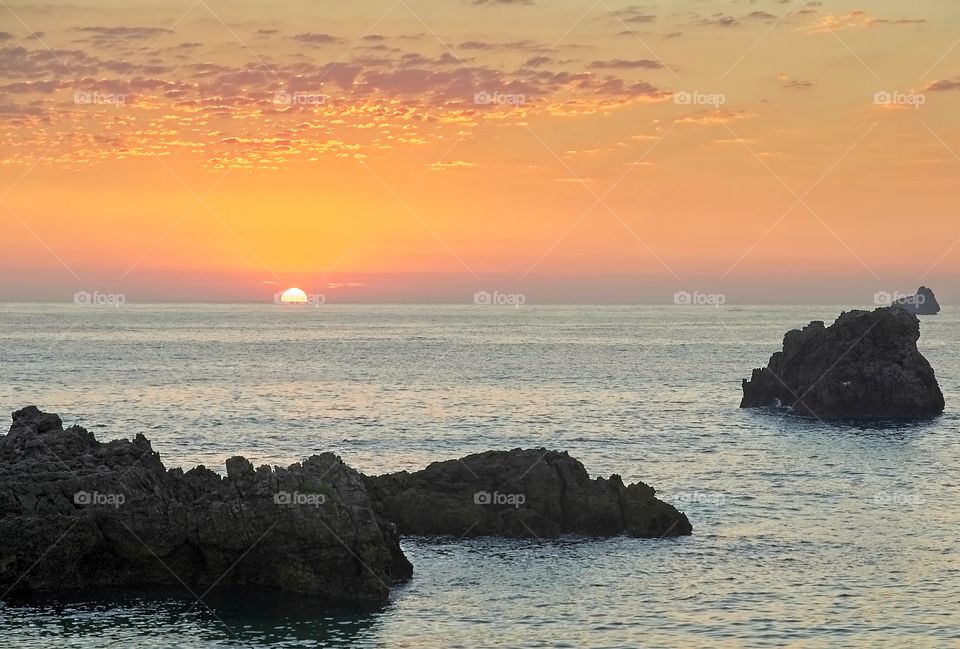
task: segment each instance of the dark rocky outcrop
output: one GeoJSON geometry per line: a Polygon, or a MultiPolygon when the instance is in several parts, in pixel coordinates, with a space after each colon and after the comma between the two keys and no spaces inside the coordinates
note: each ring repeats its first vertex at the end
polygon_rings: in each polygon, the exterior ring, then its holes
{"type": "Polygon", "coordinates": [[[402,472],[367,478],[368,489],[378,513],[396,523],[402,534],[423,535],[537,537],[546,538],[568,533],[597,536],[626,534],[637,537],[665,537],[691,534],[691,526],[686,516],[672,506],[655,498],[655,489],[642,483],[625,486],[619,476],[591,479],[582,464],[566,453],[541,449],[516,449],[509,451],[491,451],[433,464],[415,473],[402,472]]]}
{"type": "Polygon", "coordinates": [[[9,434],[0,438],[0,599],[17,593],[78,591],[102,588],[188,588],[200,598],[213,589],[253,588],[266,592],[287,592],[335,601],[384,601],[393,582],[410,577],[412,568],[399,547],[399,533],[460,536],[485,535],[553,537],[563,533],[603,536],[628,534],[642,538],[691,534],[691,527],[685,515],[654,497],[654,489],[642,483],[625,486],[619,476],[591,480],[583,466],[567,454],[542,449],[490,452],[432,464],[420,472],[365,477],[328,452],[284,468],[253,465],[242,456],[227,459],[225,477],[203,467],[166,470],[145,436],[102,443],[81,426],[63,427],[59,417],[30,406],[15,412],[9,434]]]}
{"type": "Polygon", "coordinates": [[[901,297],[893,302],[893,306],[903,309],[916,315],[936,315],[941,311],[940,306],[932,290],[926,286],[921,286],[915,295],[901,297]]]}
{"type": "Polygon", "coordinates": [[[918,317],[901,308],[884,307],[871,311],[854,311],[842,313],[832,326],[825,327],[823,321],[814,321],[802,329],[788,332],[784,337],[783,350],[772,355],[767,368],[755,369],[750,380],[744,380],[741,407],[788,406],[801,415],[826,419],[884,419],[933,417],[944,410],[944,399],[931,366],[917,348],[920,333],[918,317]]]}
{"type": "Polygon", "coordinates": [[[59,417],[30,406],[14,413],[10,433],[0,439],[0,596],[21,591],[65,590],[131,586],[188,587],[199,596],[211,587],[274,589],[336,600],[379,601],[386,599],[392,581],[410,576],[412,568],[400,550],[396,528],[373,513],[362,476],[329,452],[285,468],[254,467],[241,457],[228,459],[226,478],[200,466],[187,472],[165,469],[146,437],[101,443],[79,425],[63,430],[59,417]]]}

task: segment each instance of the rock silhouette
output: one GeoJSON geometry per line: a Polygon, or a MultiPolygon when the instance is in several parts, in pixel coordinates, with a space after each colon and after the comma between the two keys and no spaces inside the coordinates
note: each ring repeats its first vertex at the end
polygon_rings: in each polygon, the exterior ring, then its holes
{"type": "Polygon", "coordinates": [[[917,348],[920,331],[917,317],[903,308],[885,307],[870,311],[843,312],[831,326],[825,327],[823,321],[814,321],[800,330],[793,330],[784,335],[783,350],[772,354],[767,368],[755,369],[750,380],[744,380],[741,407],[784,406],[792,408],[797,414],[824,419],[877,419],[924,418],[938,415],[944,410],[944,399],[930,364],[917,348]]]}
{"type": "Polygon", "coordinates": [[[562,533],[656,537],[692,533],[686,516],[654,497],[654,489],[642,483],[625,487],[619,477],[591,480],[582,465],[567,454],[540,449],[491,452],[433,464],[419,472],[365,477],[328,452],[284,468],[253,465],[242,456],[227,459],[225,477],[203,467],[167,470],[145,436],[102,443],[80,425],[64,429],[59,416],[29,406],[13,413],[11,431],[0,439],[0,600],[9,594],[118,587],[133,588],[167,587],[187,588],[199,597],[216,588],[288,592],[334,601],[385,601],[394,582],[411,577],[412,567],[399,546],[399,533],[550,537],[562,533]]]}
{"type": "Polygon", "coordinates": [[[916,315],[935,315],[939,313],[941,308],[931,288],[921,286],[915,295],[902,297],[893,302],[893,306],[904,309],[916,315]]]}
{"type": "Polygon", "coordinates": [[[146,437],[99,443],[90,432],[76,425],[63,430],[60,418],[31,406],[15,412],[10,432],[0,439],[0,592],[86,589],[109,586],[186,586],[199,596],[213,586],[274,589],[336,600],[384,601],[393,580],[410,576],[413,569],[400,550],[396,527],[373,514],[362,476],[329,452],[285,468],[254,467],[242,457],[228,459],[226,478],[204,467],[166,470],[146,437]]]}
{"type": "Polygon", "coordinates": [[[422,535],[536,537],[546,538],[568,533],[597,536],[628,535],[638,537],[665,537],[691,534],[691,526],[686,516],[670,505],[657,499],[653,488],[642,483],[625,486],[619,475],[591,480],[583,465],[565,452],[549,451],[541,448],[483,452],[459,459],[434,463],[415,473],[402,472],[367,478],[369,491],[379,514],[396,523],[402,534],[422,535]]]}

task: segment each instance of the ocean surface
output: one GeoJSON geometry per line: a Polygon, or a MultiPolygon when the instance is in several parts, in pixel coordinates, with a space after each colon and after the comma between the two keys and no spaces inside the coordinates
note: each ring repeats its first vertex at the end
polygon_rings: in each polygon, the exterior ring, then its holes
{"type": "Polygon", "coordinates": [[[836,306],[522,306],[375,306],[173,305],[108,307],[0,304],[0,408],[10,411],[31,403],[85,426],[103,440],[145,433],[168,467],[202,464],[223,472],[223,459],[240,453],[260,463],[287,465],[313,453],[332,450],[361,472],[408,470],[481,450],[539,446],[568,450],[594,475],[621,474],[626,482],[645,481],[689,515],[695,533],[682,539],[440,540],[404,539],[403,548],[415,567],[414,579],[394,590],[389,604],[367,610],[328,610],[266,594],[197,603],[187,591],[150,594],[97,593],[0,606],[0,647],[801,647],[960,647],[960,308],[923,319],[920,347],[934,367],[948,404],[944,416],[926,423],[861,426],[818,423],[776,413],[739,409],[740,381],[780,348],[784,332],[818,318],[831,323],[842,309],[836,306]]]}

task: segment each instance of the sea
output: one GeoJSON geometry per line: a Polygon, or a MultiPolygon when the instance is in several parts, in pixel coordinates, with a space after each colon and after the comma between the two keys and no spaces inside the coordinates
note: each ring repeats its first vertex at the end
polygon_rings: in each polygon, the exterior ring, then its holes
{"type": "Polygon", "coordinates": [[[330,450],[356,469],[372,474],[422,468],[429,463],[491,449],[543,447],[570,451],[594,477],[620,474],[626,482],[644,481],[689,516],[694,534],[676,539],[432,539],[406,538],[401,543],[416,572],[382,606],[328,608],[311,601],[254,592],[199,601],[189,592],[80,593],[0,604],[0,646],[104,648],[313,647],[960,647],[960,307],[922,319],[919,347],[934,367],[947,402],[945,414],[926,423],[823,423],[782,412],[740,409],[741,381],[779,349],[785,332],[814,320],[833,321],[843,308],[836,305],[777,306],[211,305],[95,305],[0,304],[0,403],[9,412],[31,403],[89,429],[103,440],[146,434],[168,468],[204,465],[222,473],[230,455],[282,466],[330,450]]]}

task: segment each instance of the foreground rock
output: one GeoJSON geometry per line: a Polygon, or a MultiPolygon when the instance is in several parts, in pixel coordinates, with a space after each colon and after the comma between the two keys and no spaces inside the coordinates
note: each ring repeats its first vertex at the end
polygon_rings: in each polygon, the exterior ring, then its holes
{"type": "Polygon", "coordinates": [[[691,526],[686,516],[670,505],[655,498],[655,489],[642,483],[625,486],[618,475],[591,480],[582,464],[564,452],[516,449],[511,451],[491,451],[454,460],[434,463],[415,473],[402,472],[367,478],[368,489],[378,513],[396,523],[402,534],[423,535],[536,537],[545,538],[567,533],[597,536],[628,535],[639,537],[665,537],[691,534],[691,526]]]}
{"type": "Polygon", "coordinates": [[[936,315],[941,311],[940,306],[932,290],[926,286],[921,286],[915,295],[898,298],[892,305],[917,315],[936,315]]]}
{"type": "Polygon", "coordinates": [[[200,597],[212,587],[228,589],[238,586],[279,590],[338,600],[385,601],[392,581],[410,576],[412,568],[400,550],[396,528],[374,513],[361,475],[327,452],[286,468],[254,467],[243,457],[227,460],[227,478],[204,468],[166,470],[145,437],[101,443],[78,425],[63,430],[59,417],[30,406],[14,413],[10,433],[0,439],[0,596],[21,591],[88,589],[109,586],[187,586],[200,597]]]}
{"type": "Polygon", "coordinates": [[[788,406],[798,414],[823,419],[869,419],[924,418],[940,414],[944,409],[944,399],[931,366],[917,348],[920,333],[918,318],[903,308],[885,307],[871,311],[854,311],[842,313],[832,326],[825,327],[823,321],[814,321],[801,330],[790,331],[784,336],[783,351],[772,354],[767,368],[755,369],[750,380],[744,380],[741,407],[788,406]]]}
{"type": "Polygon", "coordinates": [[[63,429],[60,418],[31,406],[15,412],[9,433],[0,439],[0,600],[9,594],[118,587],[135,588],[163,587],[184,588],[201,597],[216,587],[231,592],[239,588],[287,592],[340,601],[384,601],[394,581],[411,577],[412,568],[399,547],[399,532],[424,535],[550,537],[565,533],[654,537],[691,534],[691,526],[685,515],[654,497],[654,489],[642,483],[625,486],[619,477],[591,480],[583,466],[567,454],[543,449],[485,453],[433,464],[422,471],[366,478],[328,452],[284,468],[253,465],[241,456],[226,460],[226,478],[204,467],[166,470],[145,436],[102,443],[81,426],[63,429]]]}

